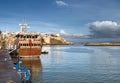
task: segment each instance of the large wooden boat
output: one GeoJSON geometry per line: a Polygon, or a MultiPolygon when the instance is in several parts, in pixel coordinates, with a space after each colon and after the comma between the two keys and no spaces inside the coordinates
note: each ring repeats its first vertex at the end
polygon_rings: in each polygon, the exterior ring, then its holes
{"type": "Polygon", "coordinates": [[[18,46],[17,44],[18,48],[18,50],[17,50],[20,57],[36,57],[40,56],[42,47],[41,39],[39,35],[31,33],[23,33],[25,34],[21,33],[20,35],[20,33],[16,36],[18,41],[18,46]]]}
{"type": "Polygon", "coordinates": [[[20,26],[21,30],[20,31],[16,36],[17,37],[16,41],[17,39],[17,51],[20,57],[36,57],[40,56],[42,47],[42,44],[40,34],[36,33],[26,32],[26,29],[28,25],[24,22],[26,21],[23,21],[22,25],[21,23],[20,26]]]}

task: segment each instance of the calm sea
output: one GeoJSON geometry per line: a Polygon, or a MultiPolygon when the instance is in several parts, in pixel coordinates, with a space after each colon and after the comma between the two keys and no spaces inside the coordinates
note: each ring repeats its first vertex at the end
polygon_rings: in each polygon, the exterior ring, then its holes
{"type": "Polygon", "coordinates": [[[32,83],[120,83],[120,48],[119,46],[109,47],[111,46],[100,47],[96,46],[94,47],[90,46],[74,45],[59,45],[55,46],[45,46],[43,47],[43,51],[48,51],[49,53],[44,55],[43,53],[40,57],[40,59],[34,60],[24,61],[30,69],[32,73],[31,80],[32,78],[32,83]]]}

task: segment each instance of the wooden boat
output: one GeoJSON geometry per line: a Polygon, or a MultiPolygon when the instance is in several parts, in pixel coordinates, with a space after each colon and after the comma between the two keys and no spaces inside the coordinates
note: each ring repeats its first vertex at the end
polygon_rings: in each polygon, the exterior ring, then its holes
{"type": "Polygon", "coordinates": [[[36,57],[40,56],[42,47],[42,43],[41,39],[43,39],[39,36],[41,35],[37,33],[26,32],[26,29],[28,26],[29,25],[24,22],[26,21],[23,21],[22,24],[19,24],[21,29],[20,28],[20,32],[16,35],[16,37],[17,51],[20,57],[36,57]]]}
{"type": "Polygon", "coordinates": [[[41,38],[38,34],[32,33],[20,33],[16,35],[18,43],[17,47],[18,45],[18,50],[17,51],[20,57],[39,57],[41,53],[42,45],[41,38]]]}

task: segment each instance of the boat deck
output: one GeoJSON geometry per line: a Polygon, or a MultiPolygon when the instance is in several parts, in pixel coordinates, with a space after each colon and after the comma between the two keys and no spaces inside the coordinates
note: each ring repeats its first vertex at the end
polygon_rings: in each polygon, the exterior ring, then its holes
{"type": "Polygon", "coordinates": [[[20,80],[19,76],[15,68],[14,67],[12,60],[7,51],[8,50],[0,50],[0,83],[21,83],[20,80]]]}

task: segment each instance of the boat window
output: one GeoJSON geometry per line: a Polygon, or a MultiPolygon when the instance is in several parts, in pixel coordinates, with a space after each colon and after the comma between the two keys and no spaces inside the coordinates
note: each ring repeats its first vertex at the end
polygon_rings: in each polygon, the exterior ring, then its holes
{"type": "Polygon", "coordinates": [[[18,44],[21,46],[22,46],[22,44],[18,44]]]}
{"type": "Polygon", "coordinates": [[[21,38],[23,38],[23,35],[21,35],[21,38]]]}
{"type": "Polygon", "coordinates": [[[37,38],[37,35],[35,35],[35,38],[37,38]]]}
{"type": "Polygon", "coordinates": [[[26,38],[26,36],[23,37],[26,38]]]}
{"type": "Polygon", "coordinates": [[[29,35],[27,35],[27,38],[29,38],[29,35]]]}
{"type": "Polygon", "coordinates": [[[17,39],[19,36],[20,35],[16,35],[17,39]]]}
{"type": "Polygon", "coordinates": [[[31,37],[34,38],[34,36],[31,37]]]}
{"type": "Polygon", "coordinates": [[[33,44],[29,44],[28,46],[33,46],[33,44]]]}

